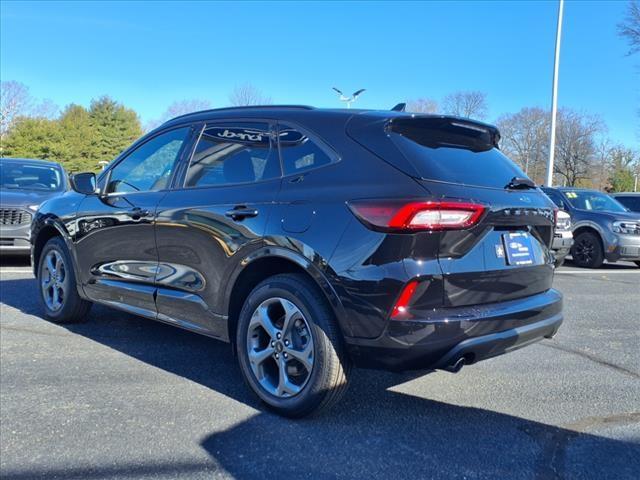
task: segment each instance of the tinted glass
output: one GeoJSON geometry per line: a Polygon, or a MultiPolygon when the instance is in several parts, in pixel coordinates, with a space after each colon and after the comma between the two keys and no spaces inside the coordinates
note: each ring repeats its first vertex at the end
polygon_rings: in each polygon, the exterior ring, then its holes
{"type": "Polygon", "coordinates": [[[574,208],[591,211],[602,211],[625,212],[626,210],[620,203],[608,195],[599,192],[591,191],[565,191],[564,194],[574,208]]]}
{"type": "Polygon", "coordinates": [[[617,200],[627,208],[632,211],[636,212],[640,212],[640,195],[638,196],[622,196],[616,197],[616,201],[617,200]]]}
{"type": "Polygon", "coordinates": [[[400,125],[393,125],[388,132],[394,144],[414,167],[420,176],[425,179],[477,186],[504,188],[513,177],[527,177],[519,167],[497,149],[493,147],[491,133],[478,127],[448,123],[444,125],[435,124],[418,119],[414,122],[408,121],[400,125]]]}
{"type": "Polygon", "coordinates": [[[143,144],[116,165],[112,170],[110,176],[110,181],[107,191],[109,193],[129,193],[143,191],[151,191],[160,190],[166,187],[179,157],[180,151],[190,132],[190,127],[172,130],[157,136],[143,144]]]}
{"type": "Polygon", "coordinates": [[[275,178],[280,176],[280,167],[278,158],[274,151],[272,144],[269,125],[265,123],[232,123],[224,124],[208,125],[202,133],[190,163],[185,182],[185,187],[214,186],[252,182],[275,178]]]}
{"type": "Polygon", "coordinates": [[[546,190],[545,188],[544,192],[554,203],[557,207],[564,209],[566,209],[566,207],[564,203],[564,201],[561,194],[553,190],[546,190]]]}
{"type": "Polygon", "coordinates": [[[2,161],[0,164],[0,188],[5,189],[38,190],[36,191],[59,191],[64,189],[65,185],[65,181],[61,170],[55,167],[22,163],[14,161],[2,161]]]}
{"type": "Polygon", "coordinates": [[[307,136],[297,130],[282,125],[279,130],[279,135],[280,153],[282,160],[285,175],[300,173],[315,168],[332,163],[333,159],[320,147],[307,136]]]}

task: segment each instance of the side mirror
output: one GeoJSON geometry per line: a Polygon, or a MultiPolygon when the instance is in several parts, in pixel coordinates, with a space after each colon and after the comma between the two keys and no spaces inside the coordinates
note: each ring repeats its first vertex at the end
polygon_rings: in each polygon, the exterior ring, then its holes
{"type": "Polygon", "coordinates": [[[86,172],[84,173],[79,173],[70,175],[70,183],[73,190],[79,193],[86,195],[91,195],[96,194],[96,187],[97,183],[95,174],[91,172],[86,172]]]}

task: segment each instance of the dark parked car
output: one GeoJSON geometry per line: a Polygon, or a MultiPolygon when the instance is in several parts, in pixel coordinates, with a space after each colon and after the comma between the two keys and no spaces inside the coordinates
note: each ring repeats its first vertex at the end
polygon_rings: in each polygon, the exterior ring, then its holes
{"type": "Polygon", "coordinates": [[[440,116],[414,116],[397,112],[314,109],[310,107],[274,106],[211,110],[175,118],[136,142],[99,175],[81,174],[71,177],[74,192],[43,204],[33,224],[33,260],[46,316],[56,322],[84,321],[93,301],[231,342],[248,386],[270,407],[283,415],[300,416],[334,403],[346,387],[352,365],[400,370],[441,368],[452,371],[554,335],[562,321],[561,295],[551,287],[554,267],[549,248],[553,239],[554,205],[496,146],[500,135],[494,127],[465,119],[440,116]]]}
{"type": "Polygon", "coordinates": [[[67,177],[63,167],[56,163],[41,160],[10,158],[0,158],[0,253],[5,253],[29,255],[31,245],[30,241],[31,223],[33,215],[41,203],[48,199],[61,194],[67,189],[67,177]]]}
{"type": "Polygon", "coordinates": [[[596,268],[600,267],[605,260],[612,262],[622,260],[635,262],[640,267],[640,214],[628,211],[624,206],[607,194],[594,190],[567,187],[553,188],[546,187],[542,189],[558,207],[568,212],[571,216],[574,241],[571,251],[573,262],[581,267],[596,268]]]}
{"type": "Polygon", "coordinates": [[[610,195],[630,211],[640,213],[640,193],[625,192],[623,193],[616,193],[610,195]]]}

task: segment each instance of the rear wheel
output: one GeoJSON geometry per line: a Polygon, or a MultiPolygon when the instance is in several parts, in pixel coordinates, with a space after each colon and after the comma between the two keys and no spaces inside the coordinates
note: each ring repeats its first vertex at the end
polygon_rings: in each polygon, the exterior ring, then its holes
{"type": "Polygon", "coordinates": [[[588,231],[579,234],[575,239],[574,244],[571,250],[573,261],[577,266],[589,268],[599,268],[604,261],[604,254],[602,245],[600,239],[597,234],[588,231]]]}
{"type": "Polygon", "coordinates": [[[47,318],[56,323],[76,323],[86,321],[88,312],[92,304],[79,296],[73,267],[69,253],[63,240],[59,237],[54,237],[46,243],[41,253],[37,273],[37,277],[39,289],[39,298],[47,318]]]}
{"type": "Polygon", "coordinates": [[[269,408],[284,416],[299,417],[327,408],[338,400],[346,390],[350,364],[333,313],[314,284],[306,276],[295,274],[275,275],[262,282],[250,293],[240,314],[237,332],[236,347],[242,373],[247,384],[269,408]]]}

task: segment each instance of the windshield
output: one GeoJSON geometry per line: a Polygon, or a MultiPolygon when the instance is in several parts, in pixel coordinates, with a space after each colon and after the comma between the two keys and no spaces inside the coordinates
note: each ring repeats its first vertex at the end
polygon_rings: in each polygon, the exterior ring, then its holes
{"type": "Polygon", "coordinates": [[[600,211],[623,212],[628,211],[618,201],[607,195],[599,192],[591,191],[565,191],[564,193],[571,205],[575,208],[591,211],[600,211]]]}
{"type": "Polygon", "coordinates": [[[58,191],[63,189],[64,182],[61,170],[53,166],[29,164],[16,162],[0,162],[0,188],[5,189],[27,190],[48,191],[58,191]]]}

